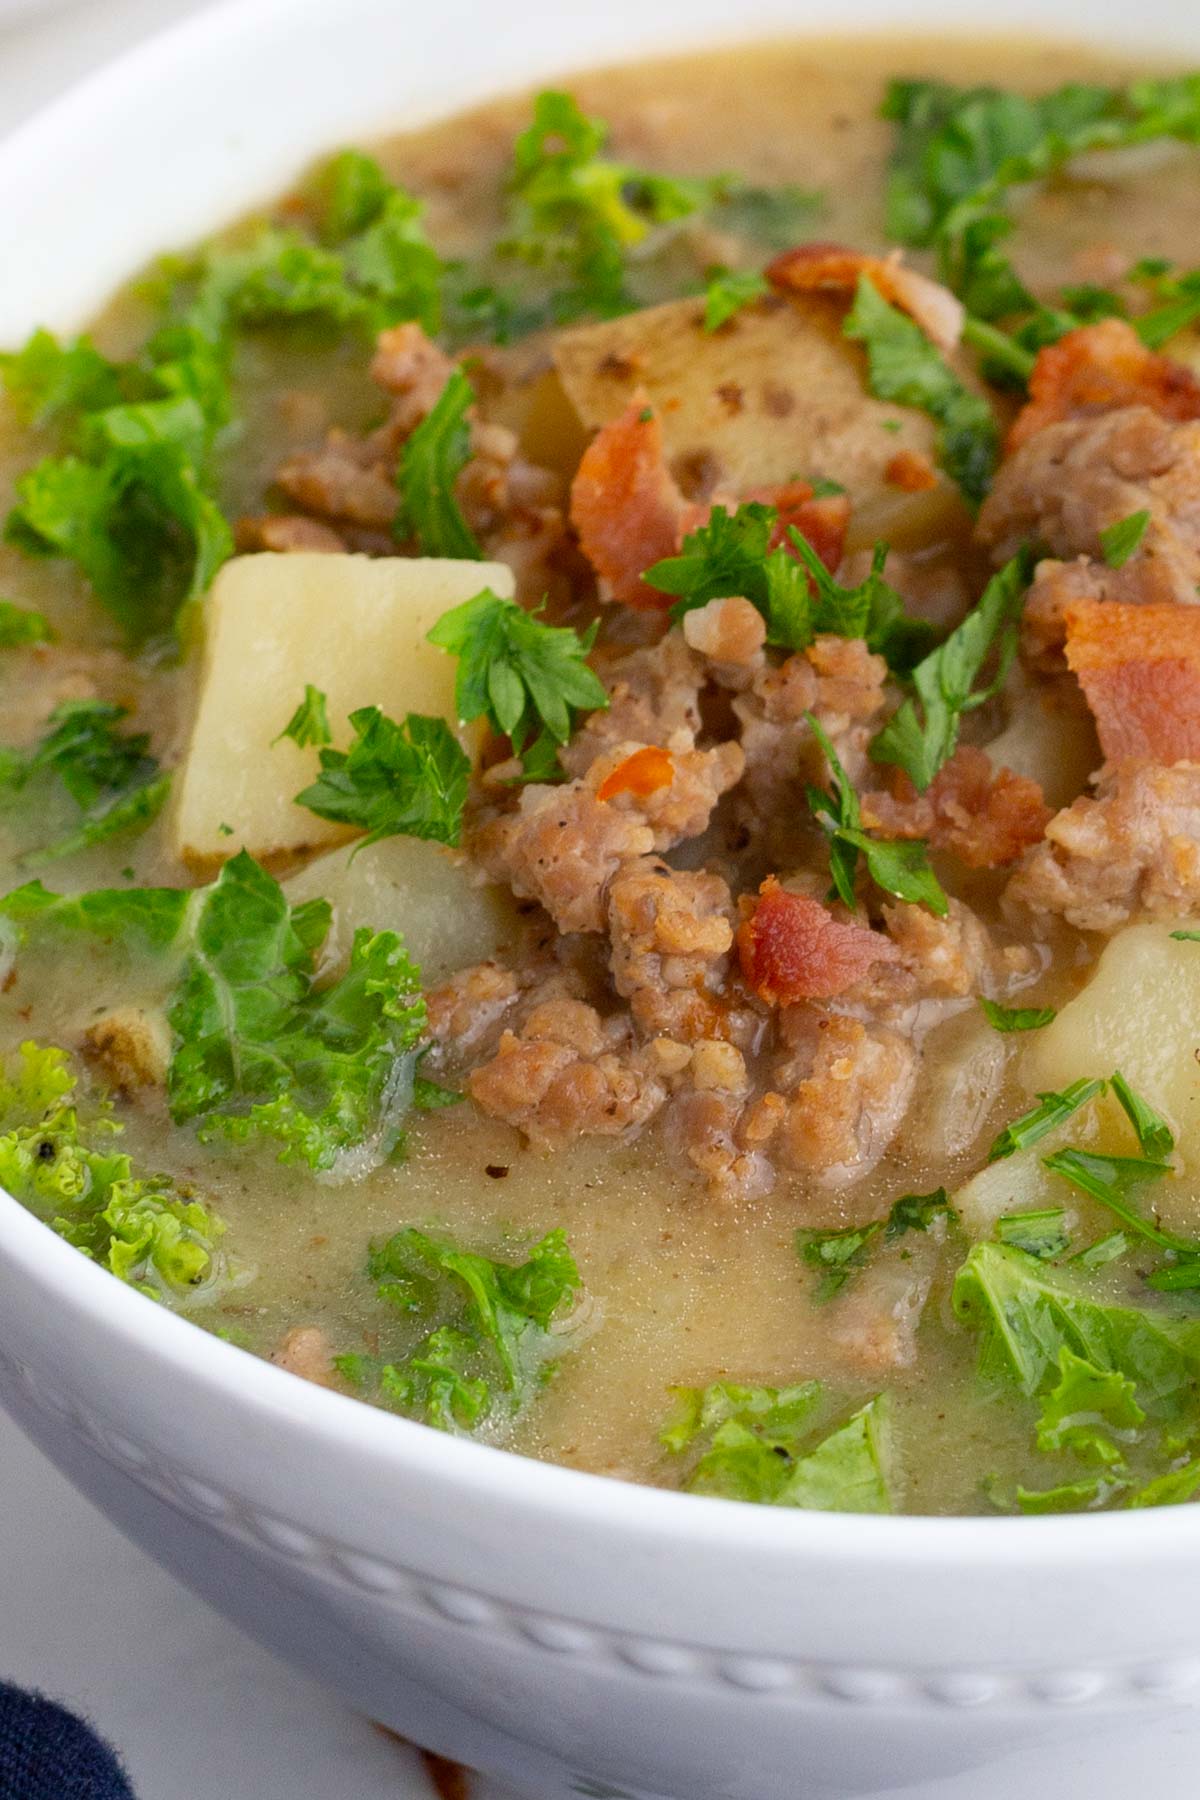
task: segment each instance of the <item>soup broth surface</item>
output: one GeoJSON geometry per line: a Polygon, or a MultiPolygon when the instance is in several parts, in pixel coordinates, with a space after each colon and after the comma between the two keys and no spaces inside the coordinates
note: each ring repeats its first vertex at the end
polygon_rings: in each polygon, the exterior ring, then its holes
{"type": "MultiPolygon", "coordinates": [[[[1011,1380],[979,1376],[980,1333],[952,1305],[953,1278],[991,1222],[957,1201],[1002,1127],[1078,1074],[1053,1075],[1036,1030],[997,1033],[969,991],[922,1029],[921,1069],[901,1123],[861,1177],[840,1183],[784,1166],[764,1191],[709,1191],[665,1113],[624,1136],[576,1136],[548,1151],[472,1101],[408,1117],[405,1152],[358,1179],[319,1178],[262,1143],[199,1142],[193,1125],[173,1123],[162,1088],[116,1089],[112,1104],[135,1167],[165,1172],[224,1221],[222,1280],[166,1302],[261,1356],[310,1326],[337,1357],[397,1358],[413,1347],[414,1330],[367,1274],[368,1247],[409,1226],[511,1263],[560,1228],[578,1264],[582,1293],[555,1321],[565,1347],[549,1379],[514,1416],[500,1406],[475,1429],[518,1452],[601,1474],[674,1488],[695,1463],[659,1440],[676,1389],[822,1382],[820,1433],[887,1392],[891,1505],[923,1514],[1012,1508],[1014,1494],[1091,1480],[1111,1463],[1037,1447],[1037,1403],[1011,1380]],[[942,1189],[959,1214],[868,1245],[829,1299],[797,1235],[882,1221],[899,1198],[942,1189]],[[920,1316],[905,1347],[882,1344],[914,1305],[920,1316]]],[[[889,248],[883,194],[895,127],[879,115],[886,83],[898,75],[1040,93],[1069,81],[1118,84],[1143,73],[1068,48],[878,39],[777,44],[586,74],[569,82],[579,107],[611,128],[604,156],[680,178],[734,171],[745,183],[819,194],[802,235],[880,255],[889,248]]],[[[54,705],[94,695],[124,705],[166,769],[185,759],[203,680],[202,615],[185,620],[181,657],[156,644],[134,651],[75,563],[0,546],[0,594],[45,613],[58,640],[46,649],[0,649],[0,743],[36,742],[54,705]]],[[[1187,266],[1200,242],[1199,152],[1167,140],[1124,154],[1096,153],[1007,200],[1017,227],[1006,247],[1033,295],[1108,284],[1141,257],[1187,266]]],[[[239,330],[234,349],[235,418],[216,448],[218,501],[230,520],[279,510],[276,471],[337,428],[358,438],[386,412],[364,336],[304,322],[239,330]]],[[[504,272],[491,250],[506,229],[514,141],[530,120],[531,97],[519,95],[373,148],[388,178],[424,203],[424,226],[441,257],[504,272]]],[[[395,837],[352,858],[350,846],[270,863],[297,899],[323,891],[352,923],[408,933],[430,989],[478,957],[518,960],[547,938],[545,914],[526,896],[495,898],[496,942],[478,944],[448,889],[441,918],[415,927],[403,900],[411,839],[395,837]]],[[[104,1067],[77,1058],[90,1026],[129,1005],[162,1006],[156,964],[140,952],[31,933],[16,949],[0,1005],[0,1049],[30,1040],[67,1047],[93,1096],[114,1083],[104,1067]]],[[[42,803],[0,813],[6,889],[37,876],[55,891],[190,884],[203,877],[178,855],[171,802],[151,825],[43,867],[20,859],[74,817],[74,801],[49,788],[42,803]]],[[[1037,942],[1003,898],[1011,866],[971,869],[936,851],[932,864],[1020,970],[1001,997],[1012,1008],[1066,1009],[1087,988],[1110,934],[1042,917],[1037,942]]],[[[556,332],[540,329],[467,364],[487,418],[515,430],[535,463],[585,447],[595,421],[563,423],[565,400],[548,382],[556,332]]],[[[1035,710],[1050,809],[1071,805],[1103,762],[1086,708],[1055,693],[1050,707],[1018,664],[1001,696],[965,719],[964,742],[1010,741],[1035,710]]],[[[709,265],[755,267],[778,250],[731,223],[689,221],[653,238],[634,270],[641,305],[702,291],[709,265]]],[[[991,568],[959,506],[915,527],[913,607],[945,629],[976,601],[991,568]]],[[[1097,1304],[1141,1307],[1190,1329],[1190,1295],[1149,1293],[1154,1247],[1132,1239],[1126,1254],[1083,1270],[1097,1304]]],[[[1187,1424],[1163,1423],[1170,1445],[1110,1420],[1123,1486],[1079,1492],[1084,1506],[1187,1464],[1187,1424]]],[[[26,469],[63,449],[57,422],[33,423],[0,413],[0,498],[13,505],[26,469]]],[[[1174,1161],[1153,1195],[1154,1216],[1185,1236],[1200,1224],[1184,1118],[1173,1116],[1174,1161]]],[[[157,302],[140,283],[117,298],[92,331],[106,357],[130,357],[155,325],[157,302]]],[[[1102,1239],[1118,1223],[1102,1205],[1059,1181],[1051,1200],[1065,1209],[1073,1254],[1102,1239]]],[[[582,628],[597,612],[590,570],[564,559],[550,617],[582,628]]],[[[717,826],[667,853],[672,868],[750,869],[717,826]]],[[[1080,1137],[1051,1137],[1135,1154],[1110,1096],[1080,1137]]],[[[600,645],[636,645],[646,614],[622,627],[606,607],[600,645]]],[[[1174,912],[1122,920],[1133,931],[1188,927],[1186,894],[1174,912]]],[[[873,519],[853,513],[847,553],[869,559],[873,519]]],[[[994,1215],[1028,1205],[1016,1158],[1010,1192],[988,1201],[994,1215]]],[[[450,1087],[465,1084],[473,1063],[451,1054],[436,1072],[450,1087]]],[[[998,416],[1011,421],[1023,399],[1010,385],[992,392],[998,416]]],[[[1113,1053],[1098,1026],[1095,1076],[1110,1076],[1113,1053]]],[[[748,893],[777,868],[766,851],[747,880],[748,893]]],[[[936,274],[933,254],[915,250],[911,262],[936,274]]],[[[1186,362],[1186,332],[1169,349],[1186,362]]],[[[321,1375],[354,1392],[349,1375],[321,1375]]],[[[277,216],[299,216],[294,195],[277,216]]]]}

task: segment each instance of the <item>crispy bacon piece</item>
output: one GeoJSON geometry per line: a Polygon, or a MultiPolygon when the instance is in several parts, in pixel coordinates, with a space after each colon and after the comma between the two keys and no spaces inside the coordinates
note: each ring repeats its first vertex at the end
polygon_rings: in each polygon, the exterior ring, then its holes
{"type": "Polygon", "coordinates": [[[1010,455],[1045,427],[1071,417],[1144,404],[1164,418],[1181,422],[1200,417],[1200,382],[1188,367],[1147,349],[1129,324],[1119,319],[1108,319],[1077,329],[1039,352],[1029,386],[1029,400],[1010,427],[1005,448],[1010,455]]]}
{"type": "Polygon", "coordinates": [[[772,539],[772,548],[781,544],[790,550],[789,528],[795,528],[808,542],[831,573],[836,570],[842,558],[850,511],[849,497],[843,493],[816,496],[811,485],[803,481],[792,481],[777,489],[755,490],[745,498],[760,500],[776,508],[779,515],[772,539]]]}
{"type": "Polygon", "coordinates": [[[874,792],[862,796],[863,821],[889,838],[926,839],[937,849],[949,851],[972,868],[1003,866],[1016,860],[1027,849],[1041,840],[1052,813],[1045,803],[1039,784],[1004,767],[994,771],[989,756],[977,747],[961,745],[922,796],[903,771],[895,770],[891,792],[874,792]]]}
{"type": "Polygon", "coordinates": [[[911,449],[902,449],[890,460],[885,469],[885,478],[888,484],[904,492],[912,493],[926,491],[938,485],[937,471],[927,456],[911,449]]]}
{"type": "Polygon", "coordinates": [[[674,774],[674,762],[670,753],[660,747],[648,746],[635,751],[606,776],[596,791],[597,800],[605,802],[624,792],[643,798],[670,784],[674,774]]]}
{"type": "MultiPolygon", "coordinates": [[[[688,503],[666,465],[661,420],[638,395],[623,414],[600,430],[581,459],[571,490],[571,516],[583,550],[598,575],[610,585],[612,599],[642,609],[669,607],[673,598],[655,590],[641,577],[656,561],[676,554],[686,534],[704,524],[716,505],[734,511],[738,500],[719,493],[709,507],[688,503]]],[[[789,546],[788,527],[795,527],[811,544],[831,572],[840,562],[850,508],[845,494],[816,496],[810,483],[795,480],[777,488],[754,489],[744,497],[777,507],[779,515],[773,541],[789,546]]]]}
{"type": "Polygon", "coordinates": [[[641,579],[643,571],[676,552],[682,537],[681,522],[687,503],[666,465],[661,420],[640,395],[636,397],[623,415],[602,428],[583,455],[572,486],[570,512],[584,552],[599,576],[610,585],[613,599],[643,609],[670,606],[672,597],[659,593],[641,579]]]}
{"type": "Polygon", "coordinates": [[[1067,609],[1067,662],[1079,680],[1093,714],[1104,755],[1110,763],[1141,757],[1164,765],[1200,760],[1200,609],[1166,602],[1138,605],[1084,600],[1067,609]]]}
{"type": "Polygon", "coordinates": [[[866,275],[884,298],[911,316],[936,346],[949,353],[959,344],[966,311],[948,289],[904,266],[899,250],[885,258],[873,257],[835,243],[815,242],[795,247],[774,259],[765,272],[775,290],[786,294],[826,291],[852,293],[861,277],[866,275]]]}
{"type": "Polygon", "coordinates": [[[744,915],[736,936],[742,972],[749,987],[768,1003],[785,1005],[804,1000],[832,998],[855,985],[876,962],[897,960],[899,953],[892,941],[867,928],[836,920],[827,908],[809,896],[784,890],[773,876],[761,885],[757,899],[742,900],[744,915]]]}

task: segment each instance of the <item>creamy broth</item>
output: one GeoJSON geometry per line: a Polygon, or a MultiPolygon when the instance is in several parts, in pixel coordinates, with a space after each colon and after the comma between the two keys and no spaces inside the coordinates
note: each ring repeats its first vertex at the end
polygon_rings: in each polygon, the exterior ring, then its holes
{"type": "MultiPolygon", "coordinates": [[[[822,1381],[829,1426],[886,1389],[891,1398],[890,1488],[896,1510],[956,1514],[1012,1504],[999,1497],[1094,1477],[1096,1464],[1036,1448],[1036,1403],[975,1373],[980,1339],[952,1311],[951,1284],[980,1229],[978,1216],[874,1245],[831,1301],[816,1304],[817,1273],[797,1252],[796,1232],[880,1221],[901,1194],[957,1193],[982,1166],[995,1135],[1045,1088],[1068,1086],[1037,1066],[1036,1032],[997,1034],[969,993],[927,1035],[915,1097],[887,1146],[861,1178],[838,1187],[782,1167],[770,1191],[707,1193],[661,1117],[627,1138],[581,1136],[547,1153],[471,1102],[409,1117],[406,1159],[339,1183],[276,1162],[272,1146],[199,1145],[192,1127],[172,1124],[160,1086],[113,1101],[133,1162],[187,1183],[225,1223],[226,1278],[210,1292],[170,1299],[200,1325],[266,1356],[296,1327],[318,1327],[339,1355],[405,1355],[415,1340],[366,1276],[367,1246],[411,1225],[513,1262],[548,1231],[564,1230],[583,1286],[554,1375],[513,1423],[501,1409],[480,1434],[537,1458],[652,1484],[676,1487],[687,1464],[658,1441],[674,1388],[822,1381]],[[902,1282],[910,1256],[929,1274],[912,1356],[864,1358],[854,1311],[874,1305],[888,1324],[887,1272],[902,1282]]],[[[607,156],[681,177],[729,170],[760,185],[794,184],[825,196],[803,235],[884,251],[883,191],[893,128],[877,115],[886,80],[900,73],[1041,92],[1066,80],[1124,82],[1131,71],[1077,51],[1000,42],[933,44],[883,39],[789,44],[588,74],[569,84],[581,107],[611,125],[607,156]]],[[[200,655],[127,654],[115,622],[68,559],[31,557],[0,545],[0,594],[46,613],[61,641],[45,650],[0,649],[0,742],[32,743],[55,703],[93,693],[128,706],[166,768],[184,758],[197,701],[200,655]]],[[[1020,196],[1012,254],[1038,296],[1088,282],[1105,285],[1139,257],[1164,257],[1185,267],[1200,237],[1197,151],[1157,143],[1122,159],[1098,155],[1020,196]]],[[[338,427],[357,435],[376,425],[383,407],[363,336],[299,326],[238,334],[233,382],[238,425],[219,448],[218,498],[230,519],[264,513],[279,465],[338,427]]],[[[444,257],[476,260],[502,231],[513,140],[530,118],[528,96],[497,103],[377,148],[386,175],[425,202],[428,235],[444,257]]],[[[153,968],[106,945],[40,943],[32,933],[0,998],[0,1048],[31,1038],[75,1052],[92,1021],[133,1002],[157,1003],[153,968]]],[[[1000,903],[1009,868],[971,870],[935,854],[936,871],[1015,956],[1005,1006],[1064,1008],[1085,988],[1109,934],[1043,918],[1039,949],[1019,966],[1023,927],[1000,903]]],[[[29,872],[14,859],[46,836],[48,813],[11,806],[0,819],[8,889],[35,873],[54,890],[191,883],[199,872],[179,859],[168,809],[148,829],[29,872]]],[[[533,462],[576,456],[589,434],[547,395],[548,332],[497,349],[478,390],[486,417],[516,428],[533,462]]],[[[343,848],[318,869],[297,855],[271,863],[300,899],[324,890],[354,923],[405,933],[405,837],[395,837],[352,864],[343,848]],[[363,915],[363,869],[379,869],[375,914],[363,915]]],[[[920,611],[948,626],[977,597],[990,568],[962,508],[944,511],[919,543],[920,611]],[[928,571],[948,569],[947,599],[928,571]]],[[[642,304],[701,289],[707,263],[759,267],[765,246],[733,228],[695,225],[636,270],[642,304]]],[[[1053,808],[1070,804],[1102,760],[1084,708],[1064,706],[1033,757],[1053,808]]],[[[21,472],[61,448],[57,433],[0,416],[0,497],[8,507],[21,472]]],[[[153,305],[137,290],[117,298],[93,332],[106,355],[130,355],[154,320],[153,305]]],[[[1089,1275],[1093,1296],[1142,1306],[1154,1255],[1141,1243],[1089,1275]]],[[[413,944],[431,988],[474,957],[471,921],[447,922],[413,944]]],[[[1186,1120],[1172,1116],[1182,1156],[1155,1195],[1155,1212],[1184,1235],[1200,1223],[1187,1161],[1186,1120]]],[[[965,733],[975,743],[1019,734],[1027,695],[1017,674],[965,733]]],[[[1065,1205],[1076,1250],[1113,1229],[1111,1213],[1060,1181],[1046,1204],[1065,1205]]],[[[1170,1455],[1142,1440],[1128,1450],[1129,1488],[1195,1455],[1180,1424],[1170,1455]]],[[[527,897],[517,910],[495,901],[500,958],[538,929],[527,897]]],[[[586,579],[556,596],[555,619],[581,624],[596,612],[586,579]]],[[[1111,1099],[1083,1142],[1129,1155],[1111,1099]]],[[[753,864],[716,833],[702,841],[725,872],[753,864]]],[[[1200,905],[1183,900],[1151,915],[1180,927],[1200,905]]],[[[452,1053],[438,1075],[455,1086],[473,1065],[452,1053]]],[[[745,882],[751,892],[776,865],[766,852],[745,882]]],[[[670,858],[676,869],[702,866],[688,844],[670,858]]],[[[1187,1294],[1170,1300],[1171,1318],[1189,1318],[1187,1294]]],[[[995,405],[1009,419],[1020,403],[1009,391],[995,405]]],[[[621,642],[609,607],[601,642],[621,642]]],[[[1015,1174],[1004,1212],[1025,1197],[1015,1174]]],[[[1186,360],[1186,334],[1169,347],[1186,360]]]]}

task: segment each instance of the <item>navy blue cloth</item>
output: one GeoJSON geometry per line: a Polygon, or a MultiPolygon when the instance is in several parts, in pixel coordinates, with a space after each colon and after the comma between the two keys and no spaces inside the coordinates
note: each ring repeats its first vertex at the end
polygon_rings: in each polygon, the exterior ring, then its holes
{"type": "Polygon", "coordinates": [[[0,1682],[0,1800],[135,1800],[132,1790],[116,1756],[79,1717],[46,1698],[0,1682]]]}

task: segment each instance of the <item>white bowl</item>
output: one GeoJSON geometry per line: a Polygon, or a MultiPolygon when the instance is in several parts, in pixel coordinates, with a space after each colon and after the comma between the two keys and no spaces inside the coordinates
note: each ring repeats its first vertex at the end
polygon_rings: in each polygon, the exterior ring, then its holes
{"type": "MultiPolygon", "coordinates": [[[[1081,1733],[1124,1712],[1177,1707],[1200,1693],[1200,1511],[1193,1507],[1115,1516],[941,1520],[782,1513],[624,1486],[451,1439],[303,1383],[201,1332],[109,1278],[0,1195],[0,1393],[38,1445],[129,1533],[213,1604],[383,1723],[546,1800],[581,1794],[708,1800],[821,1800],[962,1770],[1021,1742],[1081,1733]]],[[[267,197],[318,151],[584,65],[700,42],[829,25],[828,6],[807,0],[681,0],[611,0],[587,9],[520,1],[500,15],[476,1],[238,0],[139,49],[69,95],[0,149],[0,344],[18,340],[37,322],[72,327],[141,261],[267,197]]],[[[1200,28],[1191,0],[1144,0],[1135,20],[1090,0],[1021,0],[1005,8],[1004,25],[1200,55],[1200,28]]],[[[847,0],[837,26],[987,29],[996,21],[993,0],[847,0]]]]}

